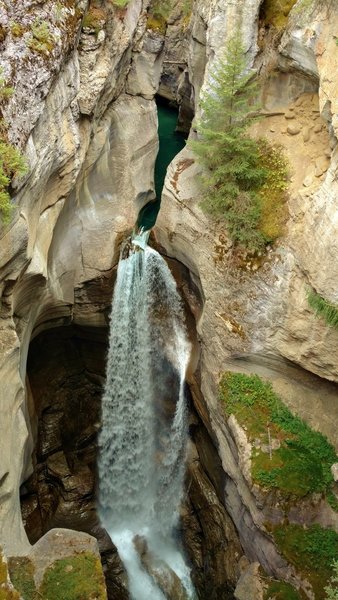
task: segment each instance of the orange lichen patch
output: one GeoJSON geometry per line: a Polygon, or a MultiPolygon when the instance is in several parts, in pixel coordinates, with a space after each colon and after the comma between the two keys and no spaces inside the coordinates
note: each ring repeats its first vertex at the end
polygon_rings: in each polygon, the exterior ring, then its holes
{"type": "Polygon", "coordinates": [[[188,168],[195,162],[194,159],[183,159],[178,162],[173,178],[171,182],[176,192],[177,190],[177,185],[178,179],[181,173],[188,168]]]}
{"type": "Polygon", "coordinates": [[[224,313],[220,314],[217,314],[218,317],[222,319],[222,320],[225,324],[229,332],[234,334],[237,335],[243,339],[245,339],[246,335],[242,325],[235,320],[224,313]]]}

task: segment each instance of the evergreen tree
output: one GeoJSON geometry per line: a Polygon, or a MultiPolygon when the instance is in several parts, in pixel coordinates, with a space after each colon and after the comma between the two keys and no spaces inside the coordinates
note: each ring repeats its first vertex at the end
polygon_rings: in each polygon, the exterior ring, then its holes
{"type": "Polygon", "coordinates": [[[259,144],[246,133],[255,118],[253,113],[258,108],[254,103],[257,92],[257,85],[250,73],[246,73],[244,50],[239,35],[229,41],[225,52],[216,69],[211,72],[209,88],[203,97],[201,103],[201,117],[197,124],[198,139],[189,144],[200,161],[208,170],[204,178],[205,193],[202,205],[205,211],[217,217],[222,217],[226,219],[229,232],[233,240],[242,244],[253,251],[263,246],[265,238],[257,229],[260,214],[258,197],[255,192],[264,184],[266,170],[259,165],[259,144]]]}

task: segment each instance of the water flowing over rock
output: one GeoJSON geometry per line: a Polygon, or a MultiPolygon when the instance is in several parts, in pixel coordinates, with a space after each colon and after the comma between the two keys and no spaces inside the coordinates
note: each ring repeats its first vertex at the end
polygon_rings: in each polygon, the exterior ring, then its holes
{"type": "MultiPolygon", "coordinates": [[[[179,506],[183,490],[185,448],[187,431],[184,381],[189,355],[189,344],[186,338],[183,310],[174,280],[165,262],[157,252],[147,246],[143,249],[135,244],[128,257],[122,252],[113,299],[106,383],[102,405],[102,431],[99,438],[100,453],[99,464],[99,511],[102,521],[118,548],[129,574],[131,593],[138,600],[142,597],[142,584],[135,581],[137,573],[142,577],[132,539],[138,533],[146,538],[151,552],[169,564],[173,571],[189,583],[188,571],[174,541],[173,530],[177,523],[179,506]],[[168,401],[166,384],[171,391],[170,397],[176,402],[172,407],[168,401]]],[[[151,584],[152,593],[160,597],[151,584]]]]}

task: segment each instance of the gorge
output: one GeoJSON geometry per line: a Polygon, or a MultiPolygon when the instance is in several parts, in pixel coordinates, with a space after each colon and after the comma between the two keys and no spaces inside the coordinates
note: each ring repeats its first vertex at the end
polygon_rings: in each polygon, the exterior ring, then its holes
{"type": "Polygon", "coordinates": [[[142,534],[145,524],[159,525],[149,512],[162,485],[170,519],[179,511],[179,519],[169,524],[182,557],[179,575],[188,571],[197,597],[204,600],[326,599],[333,575],[332,560],[338,557],[337,470],[338,332],[308,302],[310,291],[330,307],[337,307],[337,121],[338,11],[333,1],[205,0],[161,2],[145,0],[88,0],[0,2],[1,74],[14,91],[0,102],[7,142],[18,146],[27,160],[27,173],[11,180],[12,214],[0,227],[0,283],[1,295],[0,358],[1,463],[0,470],[0,598],[71,600],[97,598],[184,598],[187,591],[175,575],[174,564],[142,534]],[[289,164],[287,199],[280,236],[256,256],[232,242],[225,221],[213,219],[201,209],[201,166],[189,147],[179,141],[164,180],[160,210],[155,223],[160,184],[155,185],[154,169],[158,148],[156,97],[178,109],[178,129],[191,139],[196,137],[194,117],[199,118],[201,93],[209,87],[209,75],[239,23],[247,63],[258,75],[263,117],[250,132],[282,147],[289,164]],[[124,548],[105,519],[103,505],[110,513],[110,502],[127,510],[131,501],[142,523],[133,556],[139,570],[135,585],[122,564],[124,548]],[[185,327],[191,350],[185,385],[187,447],[185,476],[173,467],[184,452],[180,430],[170,431],[177,402],[182,401],[187,347],[181,336],[185,327]],[[121,250],[135,226],[152,229],[146,251],[121,250]],[[133,270],[142,269],[157,281],[153,297],[145,280],[138,277],[133,301],[125,302],[133,270]],[[228,413],[229,397],[243,387],[254,409],[228,413]],[[287,448],[289,465],[287,481],[272,479],[287,448]],[[271,412],[276,407],[293,429],[291,439],[271,412]],[[112,461],[125,478],[125,488],[107,474],[112,461]],[[326,455],[321,465],[301,443],[304,437],[312,443],[317,456],[326,455]],[[140,407],[141,398],[156,398],[157,413],[140,407]],[[111,335],[121,354],[108,354],[110,313],[111,335]],[[113,415],[106,413],[109,396],[116,404],[113,415]],[[297,415],[313,428],[300,431],[297,415]],[[305,461],[300,463],[291,452],[293,443],[305,461]],[[114,378],[120,367],[125,370],[121,385],[114,378]],[[153,329],[149,330],[144,315],[148,306],[153,329]],[[264,420],[253,428],[251,412],[264,420]],[[137,439],[143,452],[131,454],[137,439]],[[269,472],[264,481],[256,464],[269,472]],[[238,376],[231,389],[229,372],[238,376]],[[126,313],[132,325],[127,337],[126,313]],[[138,366],[135,380],[130,361],[138,366]],[[124,390],[128,375],[132,389],[124,390]],[[166,584],[157,573],[166,572],[166,584]],[[106,482],[99,493],[98,480],[106,482]]]}

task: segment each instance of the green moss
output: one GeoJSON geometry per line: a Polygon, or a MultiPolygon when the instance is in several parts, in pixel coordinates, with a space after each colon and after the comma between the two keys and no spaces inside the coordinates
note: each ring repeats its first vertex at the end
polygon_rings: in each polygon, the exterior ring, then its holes
{"type": "Polygon", "coordinates": [[[91,6],[85,16],[83,20],[82,27],[87,28],[94,30],[97,34],[103,27],[106,21],[106,12],[102,8],[91,6]]]}
{"type": "Polygon", "coordinates": [[[326,596],[327,600],[338,600],[338,559],[333,561],[332,565],[333,573],[329,581],[329,585],[325,587],[326,596]]]}
{"type": "Polygon", "coordinates": [[[261,9],[261,15],[262,19],[266,25],[271,25],[277,29],[283,29],[286,25],[288,16],[292,8],[296,3],[297,0],[264,0],[261,9]]]}
{"type": "Polygon", "coordinates": [[[273,533],[274,537],[279,548],[290,563],[294,565],[298,572],[308,579],[313,588],[316,600],[321,600],[325,598],[325,592],[324,588],[334,573],[333,568],[333,561],[338,557],[338,534],[334,531],[330,529],[323,529],[318,525],[314,525],[305,530],[302,526],[290,524],[274,528],[273,533]]]}
{"type": "Polygon", "coordinates": [[[264,593],[264,600],[300,600],[303,598],[296,589],[291,585],[284,582],[278,581],[272,581],[268,586],[264,593]]]}
{"type": "MultiPolygon", "coordinates": [[[[26,171],[26,164],[24,159],[21,154],[13,145],[8,142],[7,131],[7,127],[3,120],[0,119],[0,212],[2,222],[7,223],[11,217],[12,207],[9,189],[12,178],[16,175],[23,175],[26,171]]],[[[6,101],[13,93],[14,89],[7,85],[0,68],[0,104],[6,101]]]]}
{"type": "Polygon", "coordinates": [[[11,32],[14,37],[22,37],[26,30],[24,26],[14,21],[10,23],[10,28],[11,32]]]}
{"type": "Polygon", "coordinates": [[[8,582],[8,576],[7,565],[2,555],[1,548],[0,549],[0,600],[20,600],[20,595],[17,590],[14,589],[8,582]]]}
{"type": "Polygon", "coordinates": [[[256,375],[249,376],[241,373],[225,373],[220,383],[220,397],[224,404],[226,415],[234,414],[239,423],[246,428],[249,440],[259,442],[259,447],[254,449],[252,455],[252,476],[254,481],[265,488],[277,488],[287,497],[291,495],[302,497],[311,492],[322,492],[330,494],[332,488],[333,480],[330,468],[333,463],[337,461],[335,450],[324,435],[311,429],[303,420],[292,414],[273,390],[271,384],[263,381],[256,375]],[[262,447],[269,448],[269,433],[271,438],[279,441],[280,448],[271,451],[271,460],[269,451],[263,451],[262,447]]]}
{"type": "Polygon", "coordinates": [[[28,557],[11,557],[9,560],[8,565],[11,581],[22,597],[26,600],[37,600],[38,598],[34,580],[34,566],[28,557]]]}
{"type": "Polygon", "coordinates": [[[98,558],[92,554],[87,552],[83,552],[78,555],[56,561],[50,568],[46,570],[39,592],[41,597],[51,600],[106,600],[106,589],[101,564],[98,558]]]}
{"type": "Polygon", "coordinates": [[[315,312],[317,316],[323,318],[327,325],[338,329],[338,305],[331,303],[319,294],[312,290],[308,294],[308,302],[310,306],[315,312]]]}
{"type": "Polygon", "coordinates": [[[36,19],[31,26],[32,37],[28,40],[27,44],[29,48],[33,51],[43,55],[48,56],[55,46],[55,42],[47,22],[36,19]]]}
{"type": "Polygon", "coordinates": [[[287,204],[288,172],[288,164],[281,146],[268,144],[267,140],[261,139],[259,142],[259,152],[260,164],[265,170],[266,175],[265,182],[258,192],[260,203],[260,219],[258,224],[258,228],[267,242],[273,242],[283,234],[283,229],[288,217],[287,204]]]}
{"type": "Polygon", "coordinates": [[[112,4],[119,8],[124,8],[128,5],[129,1],[130,0],[112,0],[112,4]]]}
{"type": "Polygon", "coordinates": [[[169,18],[172,8],[172,0],[152,0],[149,7],[148,11],[147,20],[147,28],[158,32],[164,34],[166,30],[168,18],[169,18]]]}

